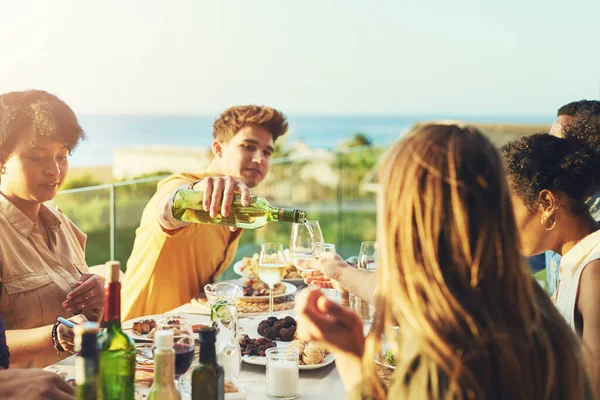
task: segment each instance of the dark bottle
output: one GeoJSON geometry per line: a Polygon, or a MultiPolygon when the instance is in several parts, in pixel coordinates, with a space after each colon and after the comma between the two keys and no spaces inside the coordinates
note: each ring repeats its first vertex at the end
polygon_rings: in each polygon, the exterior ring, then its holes
{"type": "Polygon", "coordinates": [[[194,370],[192,374],[192,400],[224,400],[224,372],[222,367],[217,361],[215,346],[216,338],[216,330],[212,328],[205,328],[199,330],[200,348],[199,363],[194,370]]]}
{"type": "Polygon", "coordinates": [[[75,358],[75,364],[76,400],[95,400],[98,398],[97,391],[98,361],[97,338],[98,324],[90,322],[74,326],[75,340],[75,350],[77,354],[75,358]]]}
{"type": "Polygon", "coordinates": [[[107,271],[106,276],[104,322],[105,330],[98,335],[97,342],[99,353],[99,390],[102,400],[133,400],[135,395],[135,357],[136,353],[134,342],[129,336],[124,333],[121,327],[120,308],[120,296],[121,286],[119,281],[120,263],[116,261],[108,261],[106,265],[107,271]]]}

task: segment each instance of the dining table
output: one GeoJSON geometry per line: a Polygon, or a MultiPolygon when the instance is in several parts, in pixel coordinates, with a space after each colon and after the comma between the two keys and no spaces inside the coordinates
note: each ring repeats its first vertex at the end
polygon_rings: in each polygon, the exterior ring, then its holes
{"type": "MultiPolygon", "coordinates": [[[[306,400],[319,399],[336,400],[345,398],[345,391],[341,380],[334,363],[318,369],[299,371],[298,392],[298,399],[306,400]]],[[[252,365],[243,361],[238,380],[247,400],[269,399],[266,392],[266,366],[252,365]]],[[[75,356],[70,356],[44,369],[59,373],[68,379],[73,377],[75,356]]],[[[176,314],[205,315],[205,313],[192,303],[187,303],[164,314],[176,314]]],[[[143,399],[150,388],[136,385],[137,399],[143,399]]],[[[267,314],[263,313],[247,317],[239,317],[240,325],[245,318],[267,318],[267,314]]],[[[293,310],[275,312],[273,316],[284,315],[294,316],[293,310]]],[[[183,400],[187,398],[182,396],[183,400]]]]}

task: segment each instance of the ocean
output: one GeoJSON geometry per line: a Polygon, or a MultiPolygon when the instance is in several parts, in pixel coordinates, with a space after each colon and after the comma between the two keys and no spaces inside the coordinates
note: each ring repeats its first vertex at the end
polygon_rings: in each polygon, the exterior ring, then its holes
{"type": "MultiPolygon", "coordinates": [[[[217,116],[197,115],[82,115],[78,118],[88,138],[74,151],[69,164],[74,167],[107,166],[112,165],[113,149],[158,144],[182,146],[209,147],[212,141],[212,124],[217,116]]],[[[326,116],[288,115],[290,129],[284,137],[288,145],[298,139],[306,142],[310,147],[334,149],[358,131],[370,137],[375,144],[386,145],[398,138],[409,126],[418,121],[448,119],[476,122],[539,124],[551,124],[555,118],[551,115],[543,116],[451,116],[436,115],[426,116],[326,116]]]]}

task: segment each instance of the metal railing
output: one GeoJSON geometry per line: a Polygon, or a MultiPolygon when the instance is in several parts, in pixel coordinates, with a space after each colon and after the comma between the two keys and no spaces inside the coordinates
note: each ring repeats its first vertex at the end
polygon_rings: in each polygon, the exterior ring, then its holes
{"type": "MultiPolygon", "coordinates": [[[[357,254],[361,240],[373,240],[375,236],[375,193],[364,190],[364,179],[374,167],[383,150],[374,147],[348,149],[342,152],[329,153],[324,151],[315,156],[299,157],[296,153],[293,157],[273,160],[268,178],[251,192],[266,197],[271,204],[305,209],[311,219],[317,219],[321,221],[326,241],[336,243],[339,252],[343,257],[357,254]]],[[[124,266],[130,255],[137,228],[144,208],[156,190],[156,183],[166,176],[152,177],[61,191],[53,202],[87,235],[86,258],[89,265],[99,264],[109,259],[120,260],[124,266]]],[[[247,230],[242,237],[235,260],[257,253],[260,243],[266,241],[289,242],[289,226],[285,224],[271,224],[255,231],[247,230]]]]}

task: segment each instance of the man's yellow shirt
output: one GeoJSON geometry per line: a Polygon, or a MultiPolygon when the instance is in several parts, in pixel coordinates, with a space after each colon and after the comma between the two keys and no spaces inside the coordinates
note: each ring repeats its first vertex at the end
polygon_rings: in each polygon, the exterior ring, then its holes
{"type": "Polygon", "coordinates": [[[209,176],[218,175],[213,173],[195,174],[184,173],[173,175],[159,182],[157,191],[144,209],[140,226],[137,230],[133,251],[129,259],[121,293],[122,303],[122,320],[148,315],[164,313],[188,302],[203,291],[204,285],[212,282],[229,266],[235,255],[242,230],[232,233],[228,227],[214,225],[193,223],[177,231],[169,231],[162,228],[157,217],[157,208],[160,201],[164,196],[182,186],[209,176]]]}

